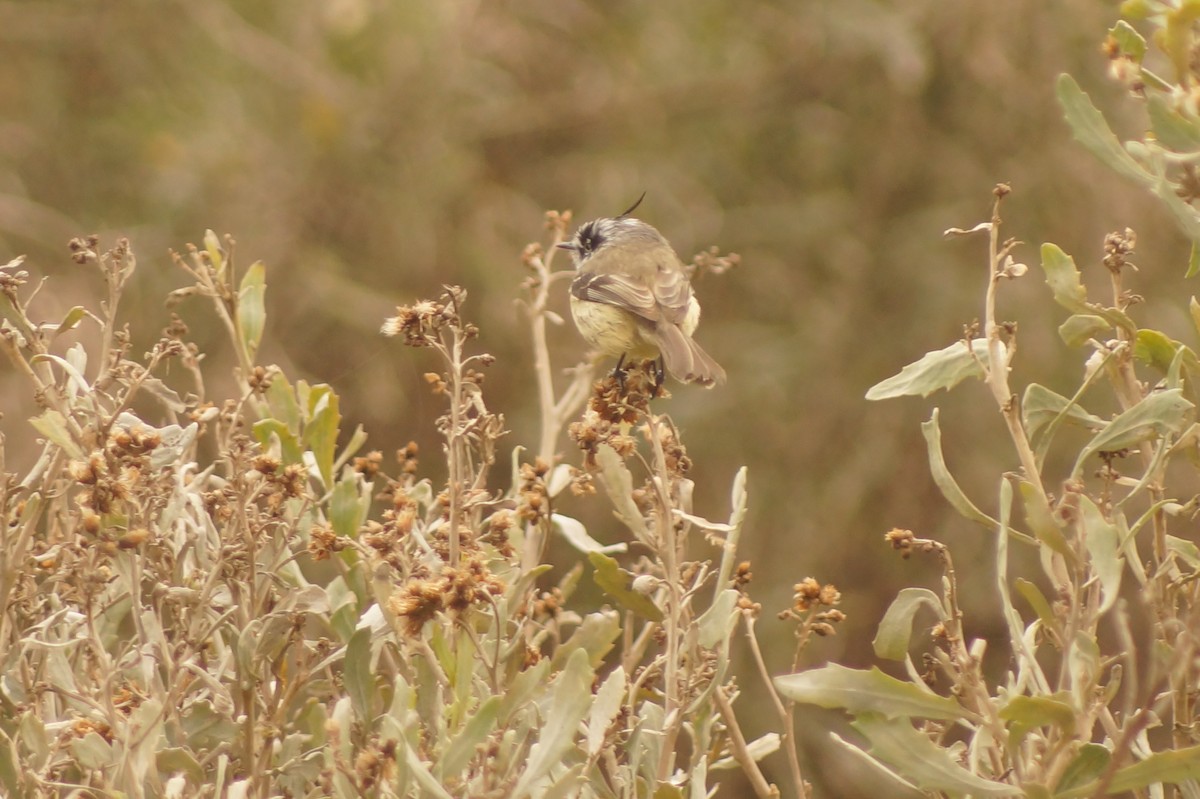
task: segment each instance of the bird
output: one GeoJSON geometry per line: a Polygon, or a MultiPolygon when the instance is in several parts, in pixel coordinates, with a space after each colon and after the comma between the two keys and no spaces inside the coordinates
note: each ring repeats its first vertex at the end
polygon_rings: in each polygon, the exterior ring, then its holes
{"type": "Polygon", "coordinates": [[[656,387],[662,386],[664,369],[679,381],[711,387],[724,381],[727,373],[692,337],[700,320],[700,306],[681,261],[664,236],[650,224],[631,216],[644,196],[619,216],[599,218],[582,224],[571,239],[556,246],[570,252],[577,272],[570,285],[570,303],[573,320],[584,338],[604,354],[619,359],[614,373],[620,380],[625,357],[657,359],[656,387]]]}

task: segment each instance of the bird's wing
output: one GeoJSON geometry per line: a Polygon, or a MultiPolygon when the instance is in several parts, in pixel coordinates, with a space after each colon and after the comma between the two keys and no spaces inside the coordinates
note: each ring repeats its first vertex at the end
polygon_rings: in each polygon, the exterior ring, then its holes
{"type": "Polygon", "coordinates": [[[663,318],[677,325],[683,322],[692,299],[692,290],[690,282],[683,270],[677,266],[673,268],[660,268],[656,271],[653,293],[663,318]]]}
{"type": "Polygon", "coordinates": [[[571,283],[571,294],[578,299],[612,305],[631,312],[651,322],[657,323],[662,319],[679,325],[685,316],[692,296],[690,284],[685,274],[680,270],[658,270],[652,287],[637,278],[616,274],[580,273],[571,283]]]}
{"type": "Polygon", "coordinates": [[[659,305],[653,293],[649,288],[640,281],[621,275],[611,274],[581,273],[573,279],[571,286],[571,294],[578,299],[610,305],[626,310],[651,322],[656,322],[660,318],[659,305]]]}

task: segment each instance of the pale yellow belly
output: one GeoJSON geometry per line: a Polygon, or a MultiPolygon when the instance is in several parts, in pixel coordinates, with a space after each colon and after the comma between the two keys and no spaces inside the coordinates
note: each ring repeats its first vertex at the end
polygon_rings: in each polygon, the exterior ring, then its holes
{"type": "Polygon", "coordinates": [[[629,312],[610,305],[582,300],[572,297],[570,303],[573,318],[579,331],[588,342],[606,355],[617,357],[627,354],[636,358],[656,358],[660,352],[651,337],[653,333],[648,326],[638,322],[635,316],[629,312]]]}
{"type": "MultiPolygon", "coordinates": [[[[648,323],[640,322],[634,314],[611,305],[581,300],[571,296],[570,303],[573,318],[579,331],[590,344],[606,354],[615,357],[626,354],[635,358],[656,358],[660,351],[654,337],[654,330],[648,323]]],[[[693,297],[680,327],[686,335],[691,336],[699,323],[700,309],[698,302],[693,297]]]]}

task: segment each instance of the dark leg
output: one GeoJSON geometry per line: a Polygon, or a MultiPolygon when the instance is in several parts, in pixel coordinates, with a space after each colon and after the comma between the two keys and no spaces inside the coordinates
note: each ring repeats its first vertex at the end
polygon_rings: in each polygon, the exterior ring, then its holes
{"type": "Polygon", "coordinates": [[[625,390],[625,379],[626,375],[622,367],[625,357],[624,352],[620,357],[613,373],[613,377],[617,380],[623,394],[625,390]]]}

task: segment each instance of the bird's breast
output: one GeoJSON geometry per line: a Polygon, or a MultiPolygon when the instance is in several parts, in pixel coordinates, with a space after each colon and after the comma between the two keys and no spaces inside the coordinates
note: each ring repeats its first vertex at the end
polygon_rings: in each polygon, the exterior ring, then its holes
{"type": "Polygon", "coordinates": [[[593,346],[610,356],[617,357],[627,353],[636,357],[652,358],[658,354],[657,347],[646,340],[641,325],[632,313],[611,305],[584,300],[572,296],[570,300],[571,312],[576,325],[583,337],[593,346]]]}

